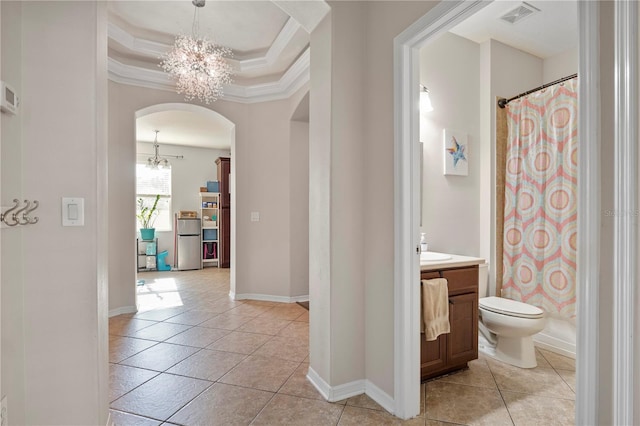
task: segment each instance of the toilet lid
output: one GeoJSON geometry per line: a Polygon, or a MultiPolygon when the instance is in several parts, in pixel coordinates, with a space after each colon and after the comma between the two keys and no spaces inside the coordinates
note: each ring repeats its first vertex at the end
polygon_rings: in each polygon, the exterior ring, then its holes
{"type": "Polygon", "coordinates": [[[544,311],[537,307],[524,303],[504,298],[491,296],[479,299],[479,306],[483,309],[496,313],[511,316],[523,318],[540,318],[544,316],[544,311]]]}

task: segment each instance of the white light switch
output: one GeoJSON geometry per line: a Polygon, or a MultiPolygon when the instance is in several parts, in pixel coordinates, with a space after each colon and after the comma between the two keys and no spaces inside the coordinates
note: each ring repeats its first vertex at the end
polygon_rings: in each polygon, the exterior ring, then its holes
{"type": "Polygon", "coordinates": [[[78,218],[78,205],[74,203],[75,204],[69,204],[68,207],[68,216],[69,220],[77,220],[78,218]]]}
{"type": "Polygon", "coordinates": [[[62,198],[62,226],[84,226],[84,198],[76,198],[62,198]]]}
{"type": "Polygon", "coordinates": [[[251,212],[251,222],[259,222],[260,220],[260,216],[259,212],[251,212]]]}

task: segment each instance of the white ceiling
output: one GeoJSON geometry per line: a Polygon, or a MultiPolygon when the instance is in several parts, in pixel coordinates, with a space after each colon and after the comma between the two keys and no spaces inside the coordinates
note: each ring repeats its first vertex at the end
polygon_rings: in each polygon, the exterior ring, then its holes
{"type": "Polygon", "coordinates": [[[478,43],[493,39],[544,59],[566,51],[578,45],[578,34],[577,1],[528,1],[526,2],[541,10],[513,24],[500,20],[500,17],[523,3],[518,1],[496,0],[449,31],[455,34],[478,43]]]}
{"type": "MultiPolygon", "coordinates": [[[[309,34],[299,23],[271,1],[209,1],[202,8],[198,8],[199,35],[232,49],[233,56],[229,61],[234,70],[233,83],[229,88],[229,92],[240,89],[281,80],[289,69],[295,65],[309,45],[309,34]]],[[[131,76],[137,74],[138,80],[150,79],[163,83],[171,83],[158,66],[163,55],[171,49],[176,36],[180,34],[191,34],[195,8],[189,0],[175,1],[109,1],[109,24],[108,28],[110,68],[111,75],[117,70],[120,78],[112,80],[131,85],[131,76]]]]}
{"type": "Polygon", "coordinates": [[[215,119],[210,115],[205,115],[187,111],[172,110],[153,113],[136,119],[136,138],[138,142],[153,142],[155,137],[155,130],[159,130],[158,141],[160,145],[166,144],[190,146],[217,149],[230,149],[233,133],[233,124],[221,116],[215,119]]]}
{"type": "MultiPolygon", "coordinates": [[[[236,55],[243,56],[249,53],[265,50],[271,45],[289,17],[279,8],[270,1],[210,1],[198,9],[199,19],[199,34],[207,37],[234,50],[236,55]]],[[[189,0],[182,1],[117,1],[109,3],[109,10],[133,27],[143,31],[168,35],[172,38],[177,34],[191,34],[195,8],[189,0]]]]}
{"type": "MultiPolygon", "coordinates": [[[[234,54],[230,62],[234,70],[233,84],[225,86],[225,101],[252,102],[287,98],[309,81],[309,33],[330,9],[324,1],[297,2],[267,1],[220,1],[208,0],[203,8],[198,8],[199,34],[232,49],[234,54]]],[[[134,1],[108,1],[109,19],[108,25],[109,47],[109,77],[112,81],[163,90],[174,90],[173,83],[158,66],[162,55],[172,47],[176,34],[191,34],[195,8],[190,0],[172,1],[156,0],[134,1]]],[[[154,142],[155,130],[159,130],[158,143],[222,149],[229,149],[233,130],[227,122],[183,110],[158,112],[137,119],[137,140],[141,142],[154,142]]]]}

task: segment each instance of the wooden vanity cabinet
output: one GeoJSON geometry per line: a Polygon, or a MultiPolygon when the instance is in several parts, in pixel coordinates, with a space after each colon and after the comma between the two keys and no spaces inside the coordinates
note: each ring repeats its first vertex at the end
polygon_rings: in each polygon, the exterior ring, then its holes
{"type": "Polygon", "coordinates": [[[421,333],[421,380],[428,379],[466,367],[468,362],[478,357],[478,265],[460,268],[421,272],[421,279],[446,278],[448,282],[450,333],[440,335],[435,341],[426,341],[425,335],[421,333]]]}

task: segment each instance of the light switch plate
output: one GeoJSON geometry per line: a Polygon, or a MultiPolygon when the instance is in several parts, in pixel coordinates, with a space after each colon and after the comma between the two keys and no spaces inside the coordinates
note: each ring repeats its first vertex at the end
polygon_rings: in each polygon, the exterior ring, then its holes
{"type": "Polygon", "coordinates": [[[258,212],[251,212],[251,214],[250,218],[251,222],[259,222],[260,220],[260,213],[258,212]]]}
{"type": "Polygon", "coordinates": [[[84,226],[84,198],[74,197],[68,198],[63,196],[62,201],[62,226],[84,226]]]}

